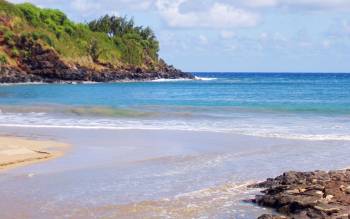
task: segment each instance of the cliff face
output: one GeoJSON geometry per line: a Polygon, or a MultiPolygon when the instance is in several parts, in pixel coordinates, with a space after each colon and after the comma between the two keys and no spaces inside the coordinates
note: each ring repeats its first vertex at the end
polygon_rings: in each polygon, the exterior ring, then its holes
{"type": "MultiPolygon", "coordinates": [[[[39,82],[74,82],[84,81],[105,82],[127,80],[151,80],[161,78],[173,79],[178,78],[194,78],[191,74],[185,73],[166,64],[163,60],[158,58],[158,43],[150,29],[134,26],[132,22],[123,24],[116,23],[112,25],[122,25],[125,30],[112,37],[106,33],[89,29],[88,25],[72,23],[61,11],[47,9],[40,9],[30,4],[14,5],[2,0],[0,0],[0,83],[39,82]]],[[[111,19],[126,22],[125,18],[106,17],[103,19],[111,19]]],[[[94,22],[94,28],[98,29],[99,25],[105,25],[100,20],[94,22]]]]}
{"type": "Polygon", "coordinates": [[[16,62],[18,66],[4,65],[0,66],[0,83],[15,83],[38,82],[52,83],[59,82],[81,82],[85,81],[102,82],[107,82],[127,80],[152,80],[162,78],[170,79],[181,78],[194,78],[192,76],[164,63],[160,65],[157,71],[149,72],[143,68],[130,66],[126,67],[117,67],[110,65],[101,66],[101,69],[94,69],[76,64],[66,64],[55,51],[51,49],[44,49],[41,45],[26,39],[21,39],[16,44],[17,48],[27,52],[28,56],[19,56],[16,62]]]}

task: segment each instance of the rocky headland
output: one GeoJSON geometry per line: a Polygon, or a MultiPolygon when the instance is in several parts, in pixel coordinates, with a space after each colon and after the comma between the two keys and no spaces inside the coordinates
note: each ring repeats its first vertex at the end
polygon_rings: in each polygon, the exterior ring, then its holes
{"type": "Polygon", "coordinates": [[[344,170],[325,172],[326,171],[303,172],[287,172],[282,175],[275,178],[274,179],[270,178],[263,182],[258,184],[252,185],[252,187],[264,189],[261,195],[257,195],[252,201],[258,205],[275,209],[279,215],[263,215],[258,219],[279,219],[283,218],[302,219],[316,218],[333,219],[346,219],[350,218],[350,169],[344,170]]]}
{"type": "Polygon", "coordinates": [[[16,83],[37,82],[52,83],[89,81],[93,82],[136,81],[159,79],[174,79],[183,78],[194,79],[192,75],[181,71],[168,64],[159,57],[159,42],[151,27],[137,26],[132,18],[105,15],[87,23],[77,23],[69,19],[63,12],[53,9],[40,8],[29,3],[14,4],[4,0],[0,0],[0,83],[16,83]]]}
{"type": "Polygon", "coordinates": [[[94,69],[82,66],[78,64],[68,64],[62,60],[58,54],[52,49],[48,49],[39,44],[25,38],[22,38],[16,42],[16,46],[22,50],[28,52],[30,56],[20,56],[17,60],[17,66],[5,65],[0,65],[0,83],[19,83],[40,82],[49,83],[72,82],[82,82],[86,81],[97,82],[102,82],[125,81],[134,80],[138,81],[160,79],[158,78],[171,79],[183,78],[194,79],[193,75],[181,71],[161,61],[156,71],[149,71],[143,68],[130,66],[118,67],[110,65],[101,65],[99,69],[94,69]]]}
{"type": "Polygon", "coordinates": [[[146,81],[158,79],[177,79],[181,78],[188,79],[194,79],[194,76],[188,73],[183,72],[171,66],[165,66],[161,71],[147,72],[140,68],[105,68],[101,70],[90,69],[83,66],[77,65],[72,66],[64,64],[57,59],[50,60],[42,59],[43,55],[37,57],[33,56],[32,58],[26,60],[26,63],[23,63],[23,68],[4,65],[0,67],[0,83],[33,83],[37,82],[42,83],[60,83],[83,82],[107,82],[130,81],[146,81]]]}

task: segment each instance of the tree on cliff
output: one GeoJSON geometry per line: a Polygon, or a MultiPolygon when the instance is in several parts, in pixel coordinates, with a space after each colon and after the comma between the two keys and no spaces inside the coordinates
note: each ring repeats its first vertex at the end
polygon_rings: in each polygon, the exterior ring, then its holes
{"type": "Polygon", "coordinates": [[[135,26],[133,19],[128,19],[125,17],[119,17],[106,15],[98,19],[91,21],[88,25],[91,30],[97,32],[102,32],[108,35],[109,38],[113,40],[115,44],[122,52],[122,59],[128,63],[138,65],[143,62],[145,57],[149,57],[154,61],[158,62],[159,43],[153,31],[150,27],[135,26]]]}
{"type": "Polygon", "coordinates": [[[98,41],[95,39],[93,39],[90,43],[90,45],[88,49],[88,52],[94,62],[98,62],[98,59],[102,51],[101,50],[98,44],[98,41]]]}

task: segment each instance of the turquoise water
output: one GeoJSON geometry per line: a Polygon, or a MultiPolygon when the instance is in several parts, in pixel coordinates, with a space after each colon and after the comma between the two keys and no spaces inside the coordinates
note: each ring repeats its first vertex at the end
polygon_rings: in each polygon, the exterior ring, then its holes
{"type": "Polygon", "coordinates": [[[0,86],[0,126],[47,127],[63,127],[93,129],[169,129],[215,131],[273,137],[330,140],[350,140],[350,74],[331,74],[249,73],[195,73],[198,80],[163,80],[150,82],[132,83],[86,84],[61,84],[55,85],[49,84],[0,86]]]}

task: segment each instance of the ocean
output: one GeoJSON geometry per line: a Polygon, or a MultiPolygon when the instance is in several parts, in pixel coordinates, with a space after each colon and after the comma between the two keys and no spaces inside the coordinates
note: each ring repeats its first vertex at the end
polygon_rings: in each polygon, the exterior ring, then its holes
{"type": "Polygon", "coordinates": [[[189,130],[222,132],[267,137],[312,140],[350,140],[350,74],[278,73],[194,73],[198,80],[161,80],[150,82],[111,83],[91,84],[33,84],[0,86],[0,126],[73,128],[82,129],[112,129],[189,130]]]}
{"type": "Polygon", "coordinates": [[[50,140],[71,144],[70,149],[60,158],[1,172],[0,177],[1,190],[0,218],[85,218],[184,218],[253,219],[264,213],[272,213],[271,209],[261,208],[245,201],[253,198],[261,191],[246,186],[279,175],[286,171],[304,171],[341,169],[349,167],[350,145],[350,74],[334,74],[248,73],[195,73],[197,80],[162,80],[147,82],[135,82],[84,84],[40,84],[0,85],[0,135],[18,136],[31,139],[50,140]]]}

